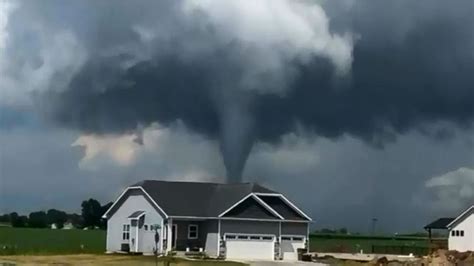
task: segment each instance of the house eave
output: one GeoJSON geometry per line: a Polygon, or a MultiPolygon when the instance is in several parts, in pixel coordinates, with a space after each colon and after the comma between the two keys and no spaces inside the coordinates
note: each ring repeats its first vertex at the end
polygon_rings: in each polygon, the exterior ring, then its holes
{"type": "Polygon", "coordinates": [[[278,197],[282,199],[286,204],[303,217],[307,219],[307,220],[311,222],[313,221],[311,217],[310,217],[300,209],[287,198],[282,194],[276,193],[253,193],[257,196],[267,196],[278,197]]]}
{"type": "Polygon", "coordinates": [[[212,217],[192,216],[187,216],[171,215],[167,218],[173,219],[177,219],[196,220],[231,220],[252,221],[259,221],[276,222],[280,222],[287,223],[285,222],[298,223],[313,223],[313,221],[305,220],[295,220],[283,219],[285,220],[277,219],[272,219],[252,218],[248,218],[228,217],[212,217]]]}
{"type": "Polygon", "coordinates": [[[450,230],[457,224],[465,219],[463,217],[468,213],[474,209],[474,205],[472,205],[464,211],[458,216],[450,223],[445,227],[449,230],[450,230]]]}
{"type": "Polygon", "coordinates": [[[110,208],[106,211],[102,217],[102,218],[107,219],[109,218],[109,213],[116,205],[120,200],[121,198],[125,196],[126,193],[130,190],[135,189],[139,189],[153,204],[165,217],[166,218],[170,217],[167,214],[156,202],[146,191],[143,187],[139,186],[131,186],[126,188],[114,202],[110,208]]]}

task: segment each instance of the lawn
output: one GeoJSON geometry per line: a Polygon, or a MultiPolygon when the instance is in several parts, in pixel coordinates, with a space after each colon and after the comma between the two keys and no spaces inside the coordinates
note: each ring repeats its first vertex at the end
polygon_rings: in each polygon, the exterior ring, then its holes
{"type": "Polygon", "coordinates": [[[428,239],[423,237],[382,236],[345,235],[314,234],[310,236],[310,250],[318,252],[347,252],[354,253],[362,250],[366,253],[373,253],[371,252],[380,253],[408,254],[410,253],[419,254],[428,253],[428,239]]]}
{"type": "MultiPolygon", "coordinates": [[[[60,230],[42,229],[22,228],[0,227],[0,255],[53,255],[76,254],[102,254],[105,250],[105,242],[106,232],[102,230],[60,230]]],[[[374,245],[377,253],[406,253],[422,254],[427,252],[428,244],[428,239],[421,237],[370,236],[348,235],[332,235],[314,234],[310,236],[310,250],[320,252],[358,252],[362,249],[366,253],[371,253],[374,245]]]]}
{"type": "Polygon", "coordinates": [[[90,253],[104,253],[105,249],[105,242],[106,232],[102,230],[77,230],[79,229],[65,230],[39,229],[26,228],[0,227],[0,255],[19,254],[67,254],[90,253]]]}
{"type": "MultiPolygon", "coordinates": [[[[69,265],[155,265],[155,258],[148,256],[104,255],[105,249],[105,242],[106,232],[102,230],[63,230],[20,228],[0,227],[0,265],[7,263],[26,265],[56,264],[69,265]]],[[[247,265],[242,263],[209,260],[197,261],[190,261],[177,258],[160,258],[158,261],[158,266],[204,266],[209,265],[240,266],[247,265]]]]}
{"type": "Polygon", "coordinates": [[[8,263],[26,265],[50,265],[54,264],[63,265],[122,265],[127,265],[164,266],[241,266],[245,266],[248,264],[226,261],[204,260],[188,260],[177,258],[168,258],[170,257],[156,259],[150,256],[138,256],[116,255],[102,255],[85,254],[81,255],[53,255],[49,256],[41,255],[43,256],[32,255],[0,256],[0,266],[3,263],[8,263]]]}

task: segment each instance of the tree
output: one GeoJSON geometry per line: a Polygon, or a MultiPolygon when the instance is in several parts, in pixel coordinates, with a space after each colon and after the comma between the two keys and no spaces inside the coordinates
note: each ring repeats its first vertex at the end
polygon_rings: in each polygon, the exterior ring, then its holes
{"type": "Polygon", "coordinates": [[[25,216],[19,216],[18,213],[14,212],[13,212],[9,214],[9,218],[12,226],[15,227],[26,227],[26,226],[28,222],[28,218],[25,216]]]}
{"type": "Polygon", "coordinates": [[[100,226],[100,224],[102,213],[102,209],[100,203],[96,200],[91,198],[91,199],[82,202],[81,206],[82,208],[81,215],[82,213],[83,222],[83,226],[86,227],[91,227],[100,226]]]}
{"type": "Polygon", "coordinates": [[[48,219],[47,214],[43,211],[39,211],[37,212],[33,212],[29,214],[29,216],[28,223],[29,227],[40,228],[44,228],[48,226],[48,219]]]}
{"type": "Polygon", "coordinates": [[[61,211],[54,209],[49,209],[47,213],[47,223],[50,224],[56,224],[57,228],[62,228],[65,222],[67,221],[68,217],[67,213],[63,211],[61,211]]]}
{"type": "Polygon", "coordinates": [[[336,232],[336,231],[331,229],[325,228],[324,228],[320,230],[320,233],[327,234],[335,234],[336,232]]]}
{"type": "MultiPolygon", "coordinates": [[[[110,202],[106,204],[101,207],[101,217],[105,214],[105,213],[113,204],[114,203],[110,202]]],[[[107,222],[106,220],[101,218],[100,224],[99,228],[100,227],[102,229],[106,229],[107,227],[107,222]]]]}
{"type": "Polygon", "coordinates": [[[347,235],[348,233],[348,232],[347,228],[340,228],[339,230],[339,234],[347,235]]]}
{"type": "Polygon", "coordinates": [[[0,223],[11,223],[10,216],[9,214],[3,214],[5,215],[0,215],[0,223]]]}

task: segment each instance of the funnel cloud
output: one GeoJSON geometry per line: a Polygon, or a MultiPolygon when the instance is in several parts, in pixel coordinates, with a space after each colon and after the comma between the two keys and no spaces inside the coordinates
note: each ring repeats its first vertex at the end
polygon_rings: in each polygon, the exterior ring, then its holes
{"type": "Polygon", "coordinates": [[[6,22],[0,21],[0,48],[6,51],[0,58],[1,89],[5,96],[0,101],[7,106],[32,105],[51,123],[90,134],[122,134],[136,131],[155,122],[167,126],[179,120],[189,129],[210,139],[218,141],[229,180],[235,182],[241,180],[246,162],[255,142],[278,143],[282,136],[299,128],[318,136],[337,138],[347,134],[379,147],[396,140],[397,136],[415,130],[434,137],[449,136],[449,128],[432,126],[442,122],[461,129],[471,128],[474,117],[474,49],[472,1],[400,1],[382,4],[372,1],[293,1],[289,0],[233,1],[75,1],[66,6],[57,1],[7,1],[0,9],[0,14],[7,13],[6,22]],[[23,95],[33,96],[30,104],[23,95]]]}

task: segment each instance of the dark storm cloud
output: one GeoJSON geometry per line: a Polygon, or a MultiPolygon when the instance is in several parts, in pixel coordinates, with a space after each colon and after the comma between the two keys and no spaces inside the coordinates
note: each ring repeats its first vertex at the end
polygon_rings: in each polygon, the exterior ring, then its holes
{"type": "MultiPolygon", "coordinates": [[[[321,54],[304,55],[304,61],[299,57],[286,57],[286,50],[268,56],[260,47],[271,51],[274,47],[245,42],[238,38],[224,39],[218,25],[208,23],[206,14],[195,13],[184,15],[175,9],[176,4],[168,3],[150,7],[141,1],[139,7],[103,2],[95,5],[80,4],[77,10],[71,9],[66,13],[48,20],[51,25],[64,25],[76,34],[79,40],[84,40],[87,51],[92,51],[65,89],[40,91],[37,95],[46,116],[63,125],[94,133],[127,132],[157,121],[165,125],[180,119],[191,129],[211,138],[221,140],[225,163],[231,177],[238,179],[254,141],[274,142],[300,125],[316,134],[332,138],[348,133],[375,145],[381,145],[412,129],[424,130],[427,125],[440,121],[447,121],[461,127],[471,127],[474,116],[474,66],[473,1],[398,1],[390,4],[377,1],[344,2],[348,5],[326,3],[333,30],[342,34],[349,30],[356,38],[353,48],[350,74],[338,75],[332,57],[321,54]],[[273,56],[281,63],[276,70],[261,71],[257,66],[273,56]],[[143,40],[151,34],[164,37],[156,37],[145,45],[143,40]],[[152,27],[153,33],[147,33],[147,27],[152,27]],[[92,10],[92,15],[83,15],[92,10]]],[[[46,16],[52,9],[28,9],[46,16]]]]}

